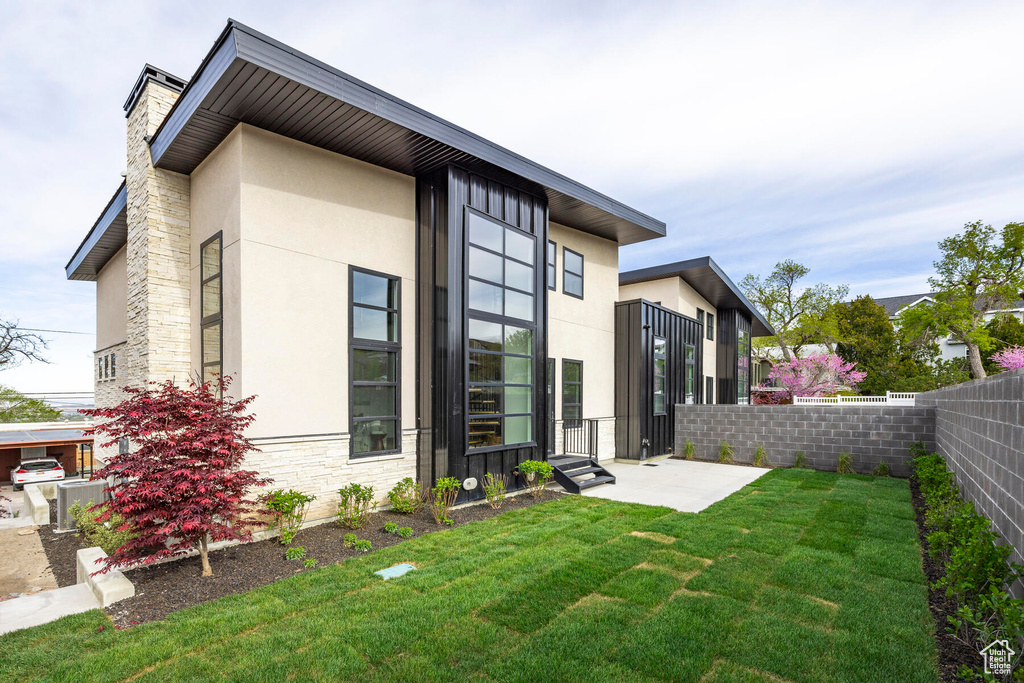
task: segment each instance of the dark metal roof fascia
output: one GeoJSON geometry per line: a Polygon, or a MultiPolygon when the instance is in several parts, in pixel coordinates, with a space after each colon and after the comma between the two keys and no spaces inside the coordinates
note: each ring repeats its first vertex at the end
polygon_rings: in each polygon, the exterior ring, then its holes
{"type": "MultiPolygon", "coordinates": [[[[65,268],[67,279],[95,280],[95,277],[82,276],[76,272],[84,260],[104,235],[106,231],[121,212],[126,212],[127,198],[126,183],[123,181],[108,203],[68,263],[65,268]]],[[[113,251],[110,256],[117,252],[113,251]]]]}
{"type": "MultiPolygon", "coordinates": [[[[619,278],[619,286],[674,277],[681,278],[696,291],[707,298],[704,293],[686,275],[697,268],[710,268],[713,272],[738,300],[741,307],[746,309],[753,318],[752,322],[761,324],[762,330],[751,329],[754,336],[769,336],[775,334],[774,330],[757,308],[750,302],[739,288],[716,262],[708,255],[674,263],[662,265],[620,273],[619,278]]],[[[718,302],[708,301],[718,306],[718,302]]]]}
{"type": "Polygon", "coordinates": [[[158,82],[163,86],[176,92],[181,92],[186,84],[185,80],[147,63],[144,67],[123,107],[125,112],[126,117],[129,116],[144,88],[146,83],[151,80],[158,82]]]}
{"type": "Polygon", "coordinates": [[[230,18],[228,24],[154,136],[150,152],[156,166],[172,143],[234,60],[239,59],[263,68],[466,153],[629,222],[648,232],[652,238],[666,235],[666,224],[662,222],[425,111],[376,88],[230,18]]]}

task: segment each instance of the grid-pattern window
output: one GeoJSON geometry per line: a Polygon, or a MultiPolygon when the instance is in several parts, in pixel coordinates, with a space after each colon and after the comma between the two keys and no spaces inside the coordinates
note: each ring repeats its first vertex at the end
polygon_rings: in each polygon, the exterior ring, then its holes
{"type": "Polygon", "coordinates": [[[686,404],[691,404],[695,403],[695,390],[696,386],[695,365],[695,347],[690,345],[685,345],[685,364],[684,387],[684,400],[686,404]]]}
{"type": "Polygon", "coordinates": [[[353,456],[375,455],[400,451],[400,278],[352,267],[350,271],[350,315],[351,361],[350,365],[351,451],[353,456]]]}
{"type": "Polygon", "coordinates": [[[563,388],[562,415],[563,420],[575,420],[582,419],[582,400],[583,366],[582,361],[570,360],[563,360],[562,372],[563,380],[562,384],[563,388]]]}
{"type": "Polygon", "coordinates": [[[707,404],[714,404],[714,378],[709,376],[705,378],[705,391],[704,402],[707,404]]]}
{"type": "Polygon", "coordinates": [[[580,299],[584,298],[584,262],[583,255],[567,248],[563,248],[563,293],[580,299]]]}
{"type": "Polygon", "coordinates": [[[467,448],[474,449],[529,443],[534,440],[535,341],[536,237],[468,209],[466,209],[468,270],[467,297],[467,448]]]}
{"type": "Polygon", "coordinates": [[[653,350],[653,409],[655,415],[666,415],[666,409],[667,343],[665,339],[660,337],[654,337],[653,350]]]}
{"type": "Polygon", "coordinates": [[[98,358],[97,359],[97,380],[103,380],[116,378],[116,353],[110,353],[98,358]]]}
{"type": "Polygon", "coordinates": [[[219,233],[202,244],[201,250],[201,353],[202,377],[204,382],[211,380],[222,373],[222,339],[223,333],[222,298],[222,235],[219,233]]]}
{"type": "Polygon", "coordinates": [[[742,404],[749,404],[750,380],[750,334],[746,330],[740,329],[737,336],[737,403],[742,404]]]}
{"type": "Polygon", "coordinates": [[[715,321],[715,316],[709,312],[706,315],[706,338],[713,341],[715,337],[714,327],[715,321]]]}
{"type": "Polygon", "coordinates": [[[556,290],[556,270],[557,244],[553,241],[549,241],[547,245],[547,270],[548,290],[556,290]]]}

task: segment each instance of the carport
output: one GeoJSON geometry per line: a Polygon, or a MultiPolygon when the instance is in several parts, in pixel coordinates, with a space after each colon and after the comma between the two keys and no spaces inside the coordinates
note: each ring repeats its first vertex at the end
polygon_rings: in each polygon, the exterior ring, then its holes
{"type": "Polygon", "coordinates": [[[73,476],[83,470],[85,475],[91,475],[93,462],[93,438],[85,434],[91,423],[18,423],[13,424],[0,424],[0,483],[10,482],[12,469],[16,467],[22,459],[34,457],[50,457],[57,458],[63,467],[67,476],[73,476]]]}

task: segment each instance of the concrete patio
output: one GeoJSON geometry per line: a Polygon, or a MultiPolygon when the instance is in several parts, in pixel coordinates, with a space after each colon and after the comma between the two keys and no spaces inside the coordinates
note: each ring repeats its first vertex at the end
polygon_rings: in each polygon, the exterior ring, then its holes
{"type": "Polygon", "coordinates": [[[614,485],[603,485],[584,490],[582,495],[633,503],[662,506],[685,512],[698,512],[747,485],[770,470],[763,468],[671,459],[667,459],[652,463],[641,465],[610,462],[601,463],[617,478],[614,485]]]}

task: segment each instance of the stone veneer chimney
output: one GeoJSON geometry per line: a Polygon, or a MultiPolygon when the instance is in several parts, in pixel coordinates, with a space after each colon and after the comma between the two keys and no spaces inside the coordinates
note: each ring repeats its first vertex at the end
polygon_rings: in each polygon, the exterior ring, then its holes
{"type": "Polygon", "coordinates": [[[190,177],[154,167],[149,142],[177,99],[184,85],[182,81],[147,64],[125,106],[127,114],[127,342],[122,366],[126,383],[137,386],[169,379],[184,383],[191,374],[190,285],[190,177]]]}

